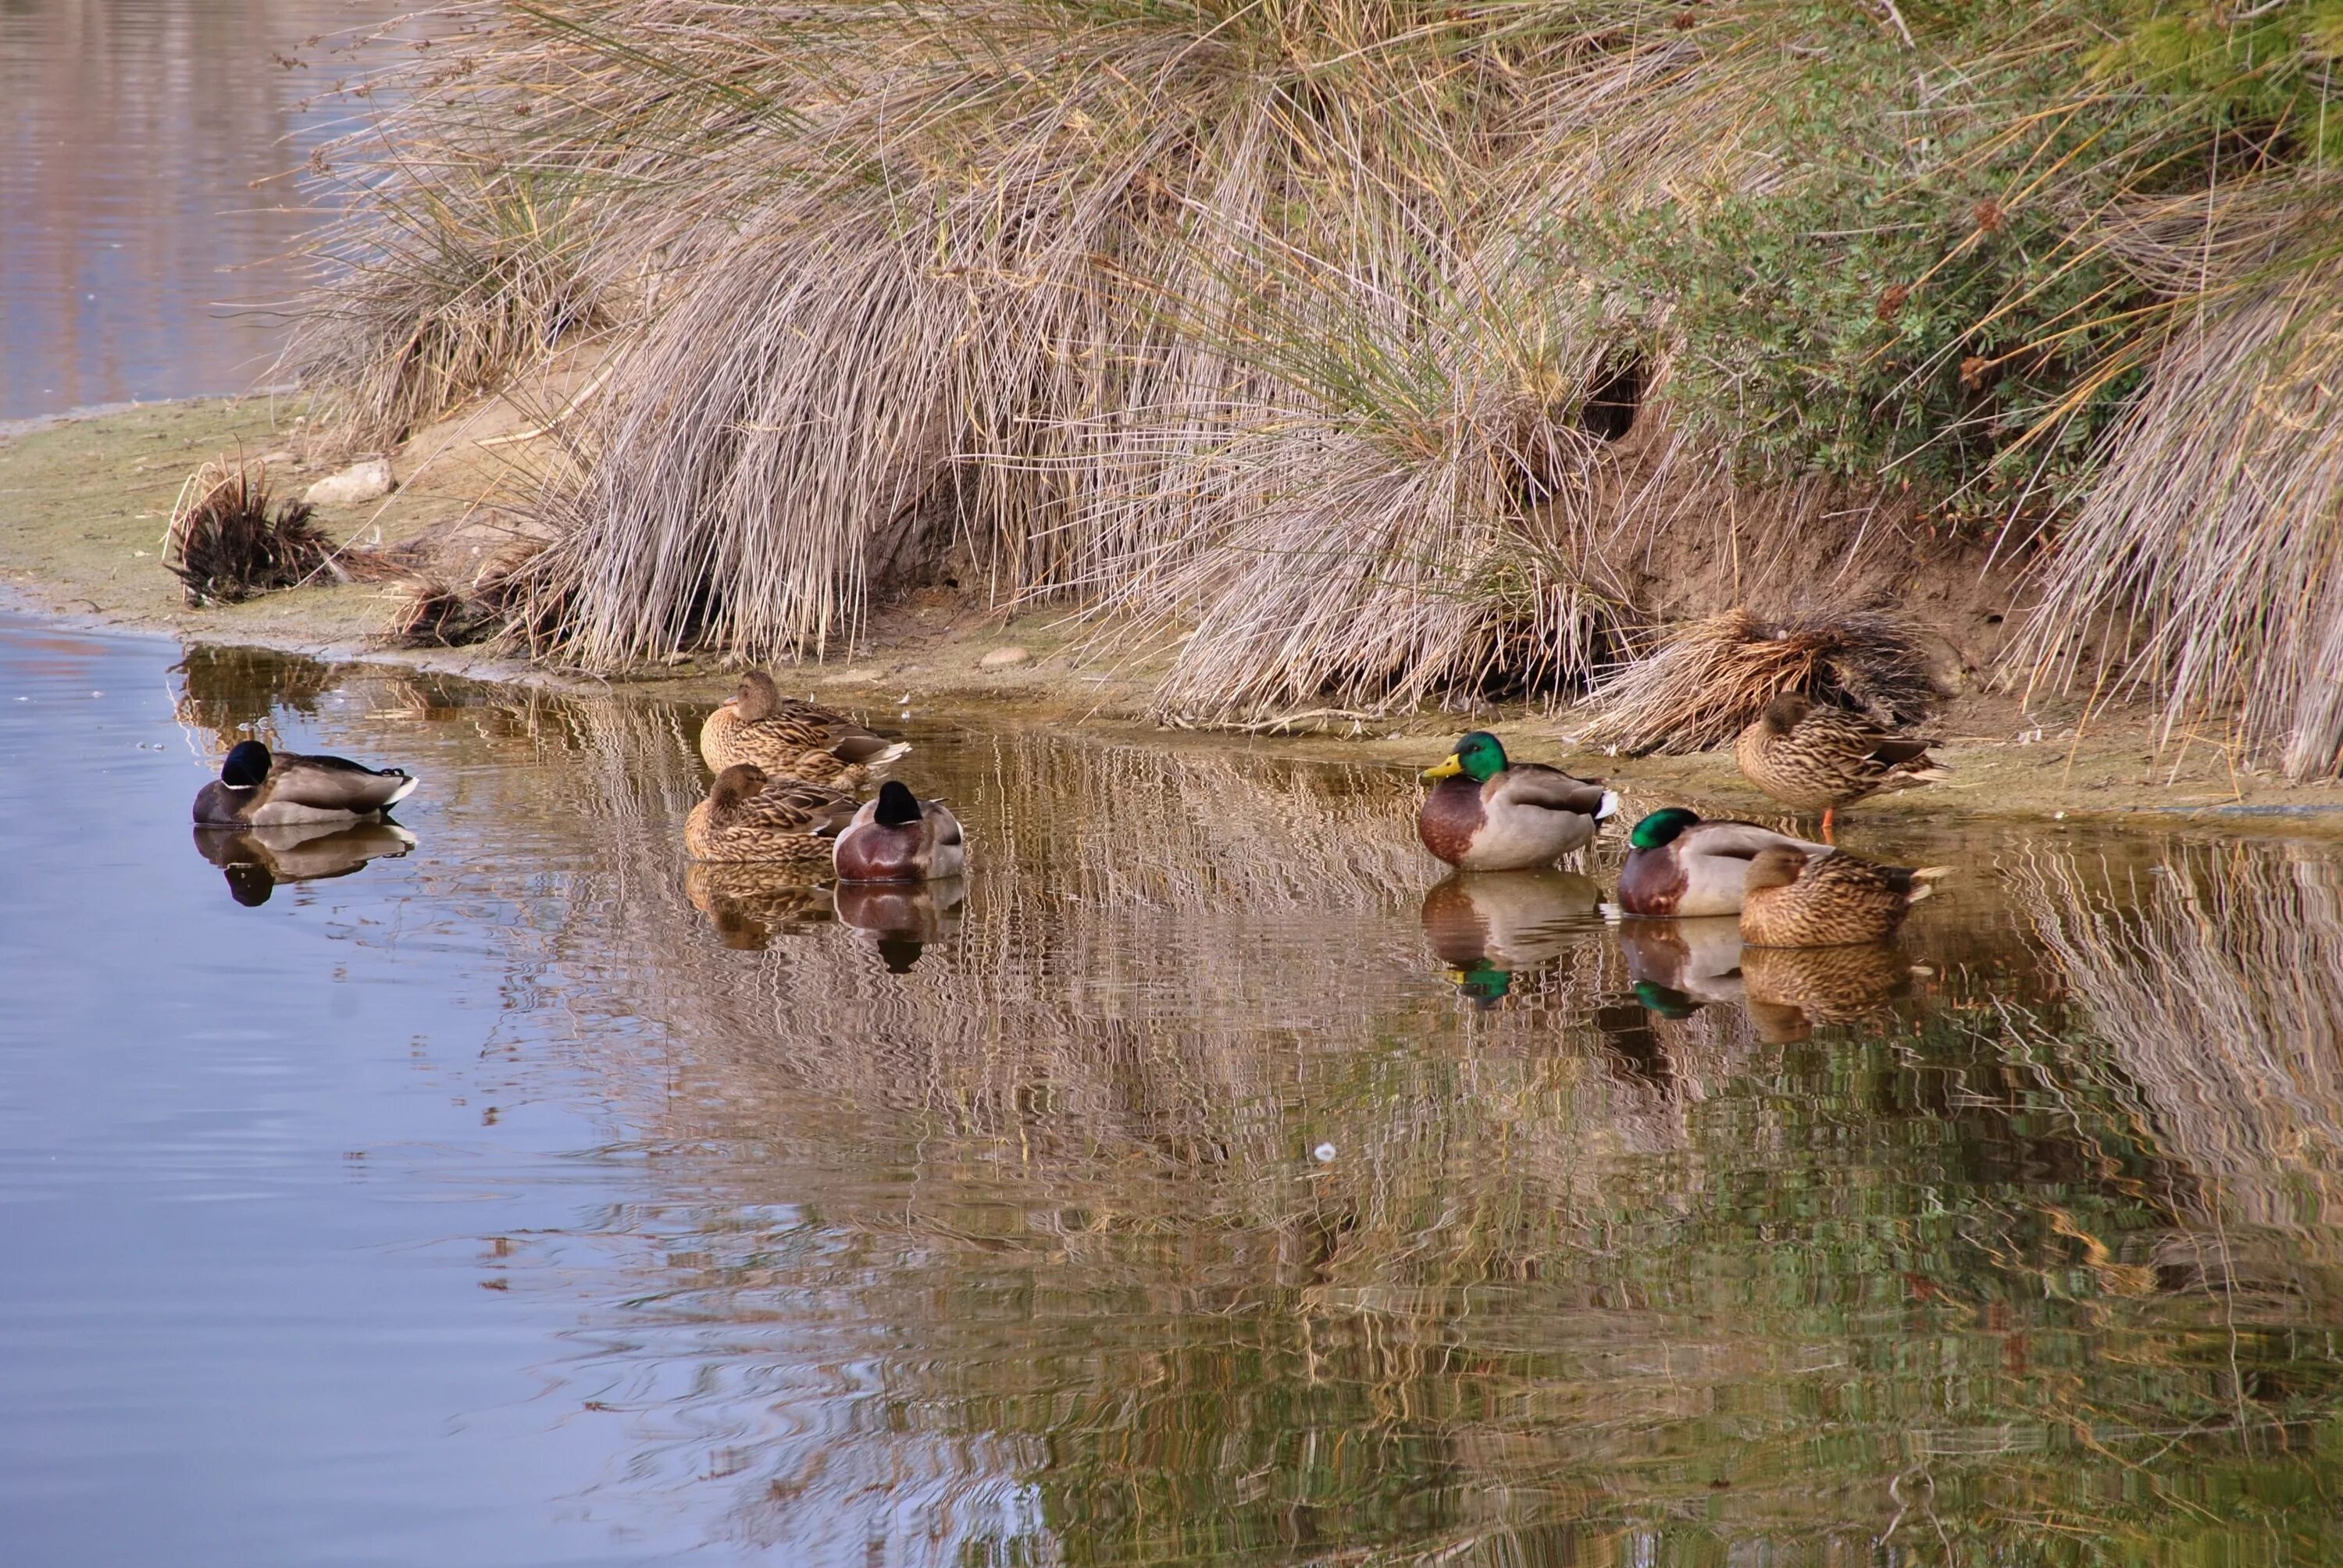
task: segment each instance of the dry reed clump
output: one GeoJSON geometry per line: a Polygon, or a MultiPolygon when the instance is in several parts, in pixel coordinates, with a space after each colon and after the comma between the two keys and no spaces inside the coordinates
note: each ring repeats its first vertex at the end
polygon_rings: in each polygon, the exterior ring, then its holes
{"type": "Polygon", "coordinates": [[[1689,753],[1727,744],[1755,719],[1772,697],[1795,689],[1865,712],[1880,723],[1904,729],[1931,716],[1942,696],[1909,623],[1894,615],[1868,612],[1805,615],[1770,622],[1739,608],[1678,628],[1648,658],[1624,665],[1604,678],[1588,699],[1604,710],[1573,735],[1575,742],[1634,755],[1689,753]]]}
{"type": "Polygon", "coordinates": [[[186,481],[174,505],[162,551],[163,565],[182,581],[189,606],[237,602],[253,595],[299,585],[325,567],[332,549],[327,538],[311,524],[315,510],[307,502],[291,498],[272,504],[265,465],[224,457],[205,463],[186,481]]]}
{"type": "MultiPolygon", "coordinates": [[[[2276,757],[2291,779],[2327,777],[2343,768],[2343,200],[2300,203],[2327,219],[2314,241],[2300,236],[2301,211],[2285,210],[2280,228],[2230,222],[2245,237],[2197,226],[2207,247],[2218,233],[2233,279],[2210,291],[2200,311],[2156,357],[2145,389],[2106,444],[2106,471],[2056,540],[2041,584],[2041,604],[2005,663],[2011,678],[2066,687],[2083,678],[2099,690],[2160,694],[2166,732],[2208,719],[2254,753],[2276,757]],[[2320,266],[2275,268],[2268,253],[2291,240],[2324,253],[2320,266]],[[2087,636],[2114,621],[2117,635],[2086,668],[2087,636]]],[[[2145,266],[2211,265],[2150,247],[2159,231],[2144,217],[2127,236],[2145,266]]]]}

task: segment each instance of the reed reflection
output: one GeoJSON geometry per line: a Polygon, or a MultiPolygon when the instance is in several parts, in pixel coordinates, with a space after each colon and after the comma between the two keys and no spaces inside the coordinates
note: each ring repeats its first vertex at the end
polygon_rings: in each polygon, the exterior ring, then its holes
{"type": "MultiPolygon", "coordinates": [[[[2343,1547],[2323,1502],[2343,1480],[2320,1435],[2343,1399],[2343,1286],[2328,1200],[2343,1109],[2333,868],[2279,845],[2198,847],[2069,835],[1993,857],[1954,839],[1916,857],[1979,865],[1891,950],[1745,951],[1731,920],[1579,925],[1607,876],[1426,881],[1404,783],[1380,771],[1008,733],[917,736],[922,766],[988,848],[980,884],[928,909],[849,897],[749,918],[776,939],[746,957],[707,939],[726,893],[677,876],[676,823],[704,786],[686,709],[595,698],[478,699],[444,691],[423,724],[478,761],[468,771],[409,747],[540,854],[575,853],[577,877],[507,940],[569,964],[560,1059],[624,1109],[644,1158],[641,1190],[514,1247],[563,1262],[499,1277],[584,1313],[549,1395],[618,1407],[637,1449],[590,1492],[597,1509],[695,1512],[709,1537],[809,1563],[1290,1561],[1664,1557],[2029,1560],[2048,1531],[2127,1542],[2145,1561],[2271,1530],[2300,1561],[2343,1547]],[[1426,950],[1502,971],[1505,1006],[1468,1010],[1424,963],[1426,950]],[[873,940],[920,943],[915,985],[872,963],[873,940]]],[[[417,873],[463,890],[491,873],[451,861],[417,873]]]]}

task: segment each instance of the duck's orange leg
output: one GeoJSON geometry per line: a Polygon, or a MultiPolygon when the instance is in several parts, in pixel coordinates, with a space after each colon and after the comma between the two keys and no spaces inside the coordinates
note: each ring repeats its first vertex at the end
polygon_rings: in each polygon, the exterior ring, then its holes
{"type": "Polygon", "coordinates": [[[1822,839],[1826,844],[1835,847],[1835,806],[1826,807],[1822,821],[1822,839]]]}

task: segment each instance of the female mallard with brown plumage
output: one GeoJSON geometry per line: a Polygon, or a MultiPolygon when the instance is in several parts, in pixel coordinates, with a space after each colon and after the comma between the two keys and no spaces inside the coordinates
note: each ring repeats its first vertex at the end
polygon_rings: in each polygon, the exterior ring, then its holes
{"type": "Polygon", "coordinates": [[[755,764],[729,765],[715,778],[708,798],[692,809],[685,828],[687,851],[696,860],[779,862],[817,870],[829,866],[835,835],[852,819],[857,804],[850,796],[821,785],[793,779],[772,779],[755,764]]]}
{"type": "Polygon", "coordinates": [[[1777,847],[1758,854],[1749,863],[1740,925],[1744,942],[1758,947],[1818,947],[1881,942],[1895,935],[1913,904],[1931,895],[1930,879],[1950,874],[1950,867],[1915,869],[1884,865],[1837,850],[1816,859],[1777,847]]]}
{"type": "Polygon", "coordinates": [[[313,823],[348,823],[379,817],[412,792],[419,781],[399,769],[377,770],[337,756],[273,753],[258,740],[246,740],[234,747],[224,759],[219,778],[201,789],[194,805],[194,819],[198,825],[237,828],[313,823]]]}
{"type": "Polygon", "coordinates": [[[843,713],[809,701],[782,697],[770,677],[760,670],[744,674],[734,695],[718,707],[702,724],[699,749],[710,769],[719,772],[738,763],[754,764],[773,778],[790,778],[851,789],[862,787],[876,770],[909,751],[909,745],[875,733],[843,713]]]}
{"type": "Polygon", "coordinates": [[[1593,840],[1601,821],[1617,811],[1619,799],[1595,780],[1584,780],[1543,764],[1510,762],[1498,738],[1483,730],[1463,736],[1451,756],[1422,776],[1436,784],[1419,809],[1418,833],[1425,847],[1444,862],[1467,870],[1512,870],[1551,865],[1562,855],[1593,840]]]}
{"type": "Polygon", "coordinates": [[[890,780],[872,801],[863,804],[837,837],[833,863],[843,882],[905,883],[927,881],[960,875],[966,861],[960,824],[940,799],[921,802],[903,783],[890,780]]]}
{"type": "Polygon", "coordinates": [[[1929,741],[1891,735],[1859,714],[1818,703],[1793,690],[1777,696],[1735,741],[1735,758],[1745,777],[1767,794],[1797,809],[1824,809],[1824,839],[1831,839],[1836,809],[1885,789],[1894,789],[1947,778],[1949,773],[1927,755],[1929,741]]]}
{"type": "Polygon", "coordinates": [[[1646,918],[1690,918],[1736,914],[1743,910],[1746,877],[1753,859],[1768,849],[1783,849],[1804,857],[1831,854],[1830,846],[1797,839],[1746,821],[1704,820],[1686,808],[1665,808],[1644,816],[1631,832],[1629,854],[1621,871],[1618,906],[1624,914],[1646,918]]]}

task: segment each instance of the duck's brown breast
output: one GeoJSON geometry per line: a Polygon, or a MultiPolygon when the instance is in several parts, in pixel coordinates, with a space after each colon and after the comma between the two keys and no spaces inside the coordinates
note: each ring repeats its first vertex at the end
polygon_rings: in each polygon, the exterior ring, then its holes
{"type": "Polygon", "coordinates": [[[1654,849],[1633,849],[1622,868],[1618,904],[1627,912],[1635,916],[1673,917],[1687,885],[1687,878],[1677,858],[1667,847],[1654,849]]]}
{"type": "Polygon", "coordinates": [[[1418,828],[1420,839],[1432,853],[1449,865],[1460,865],[1485,821],[1481,785],[1469,778],[1461,776],[1440,780],[1425,798],[1419,810],[1418,828]]]}

